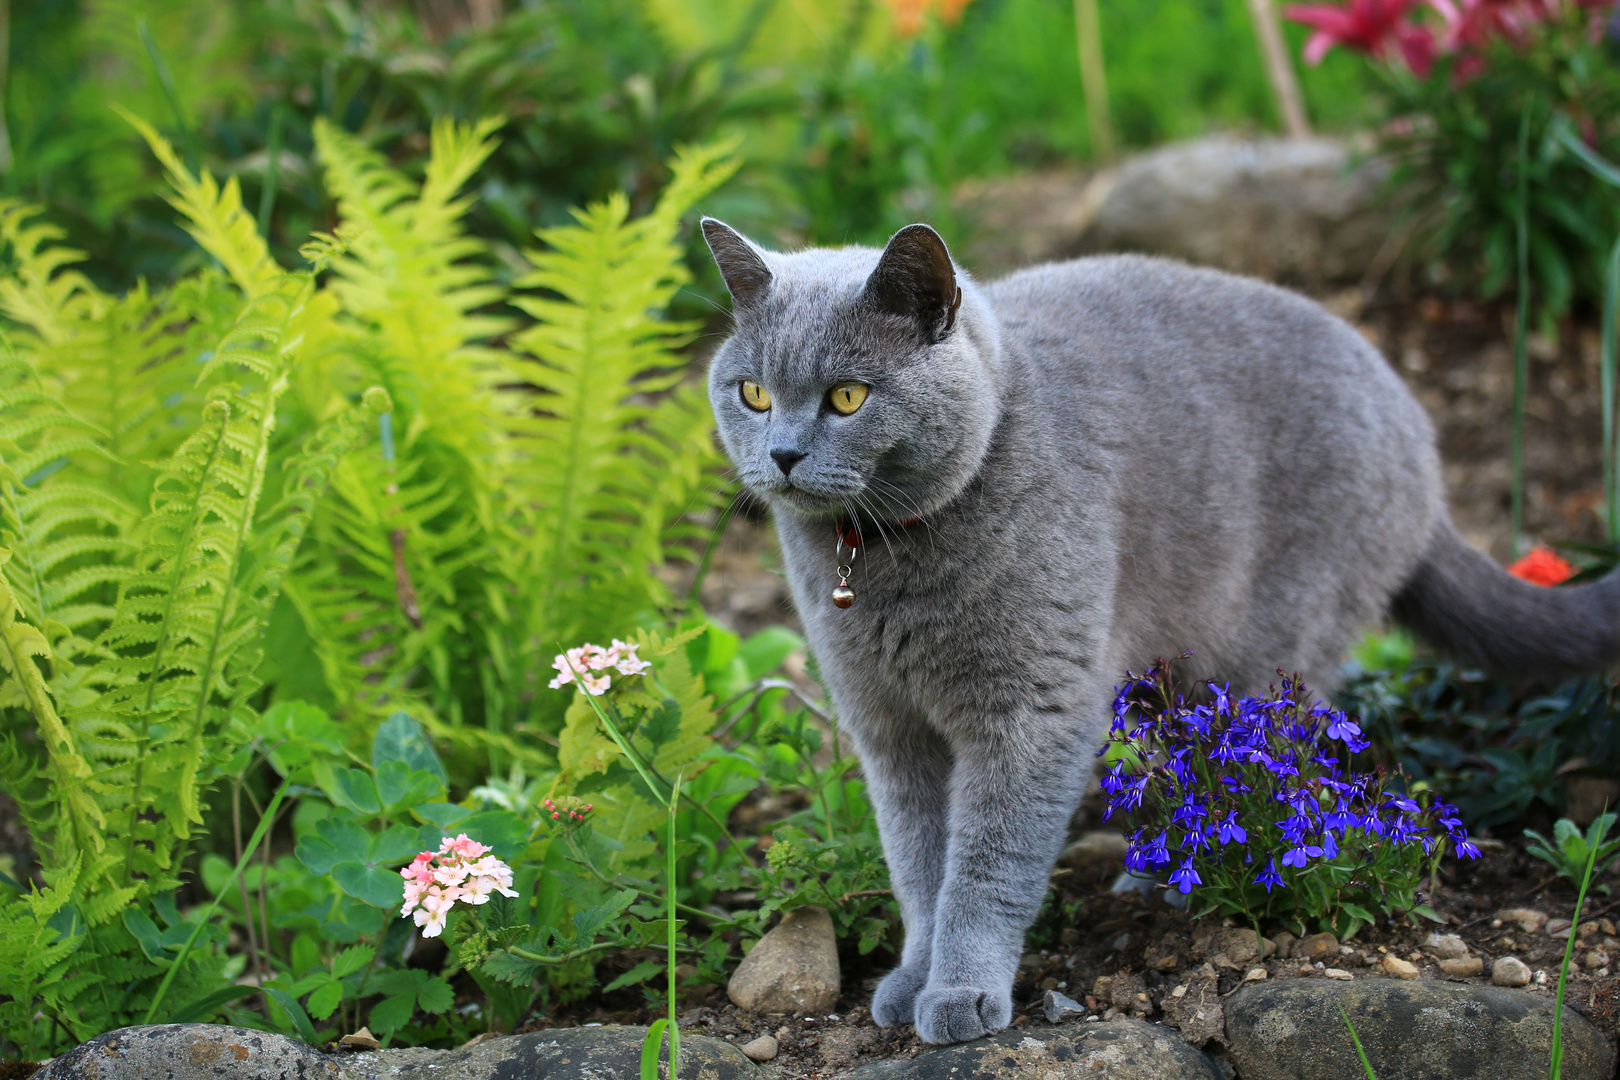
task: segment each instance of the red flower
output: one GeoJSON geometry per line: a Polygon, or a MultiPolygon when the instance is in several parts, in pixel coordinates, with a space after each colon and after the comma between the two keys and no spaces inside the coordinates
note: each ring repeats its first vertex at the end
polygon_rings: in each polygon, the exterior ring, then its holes
{"type": "Polygon", "coordinates": [[[1571,564],[1548,548],[1539,546],[1508,567],[1509,573],[1535,585],[1548,586],[1558,585],[1573,576],[1574,570],[1571,564]]]}
{"type": "Polygon", "coordinates": [[[1315,4],[1293,5],[1283,8],[1285,18],[1313,27],[1315,31],[1304,46],[1304,57],[1308,64],[1317,65],[1332,47],[1342,45],[1374,56],[1386,57],[1395,49],[1411,69],[1420,76],[1427,74],[1437,53],[1436,43],[1428,30],[1406,19],[1416,0],[1350,0],[1347,5],[1315,4]]]}

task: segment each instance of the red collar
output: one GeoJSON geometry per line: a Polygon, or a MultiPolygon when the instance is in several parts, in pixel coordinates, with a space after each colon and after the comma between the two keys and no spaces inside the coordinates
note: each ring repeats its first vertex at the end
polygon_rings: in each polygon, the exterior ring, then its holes
{"type": "MultiPolygon", "coordinates": [[[[835,527],[839,539],[844,545],[853,549],[859,549],[862,545],[862,535],[857,521],[846,517],[841,517],[836,520],[835,527]]],[[[892,523],[896,528],[908,528],[919,524],[921,519],[915,516],[899,520],[892,523]]]]}

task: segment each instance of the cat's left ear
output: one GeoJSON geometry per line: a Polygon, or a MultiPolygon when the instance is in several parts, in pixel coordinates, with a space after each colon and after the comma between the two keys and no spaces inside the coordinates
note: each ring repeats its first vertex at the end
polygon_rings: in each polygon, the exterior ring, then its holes
{"type": "Polygon", "coordinates": [[[878,310],[914,319],[929,344],[941,342],[951,332],[961,297],[952,260],[942,238],[927,224],[913,224],[903,228],[891,237],[876,268],[868,278],[863,290],[862,301],[878,310]]]}

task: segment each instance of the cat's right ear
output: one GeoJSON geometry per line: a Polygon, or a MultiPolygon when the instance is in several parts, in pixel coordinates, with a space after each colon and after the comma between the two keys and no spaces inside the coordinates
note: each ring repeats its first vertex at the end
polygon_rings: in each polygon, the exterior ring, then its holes
{"type": "Polygon", "coordinates": [[[702,232],[733,300],[734,311],[752,306],[769,290],[772,282],[772,274],[764,259],[762,250],[731,227],[716,219],[704,217],[701,222],[702,232]]]}

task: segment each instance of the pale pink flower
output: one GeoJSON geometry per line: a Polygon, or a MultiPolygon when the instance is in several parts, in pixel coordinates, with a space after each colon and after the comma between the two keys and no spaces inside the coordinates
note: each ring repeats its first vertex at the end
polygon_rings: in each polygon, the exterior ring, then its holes
{"type": "Polygon", "coordinates": [[[449,913],[457,902],[473,905],[484,905],[493,891],[512,898],[519,894],[511,888],[514,874],[509,866],[491,854],[489,847],[471,839],[464,833],[454,837],[444,837],[437,852],[423,852],[399,872],[405,880],[401,916],[411,916],[426,938],[443,934],[449,913]]]}
{"type": "Polygon", "coordinates": [[[605,675],[594,677],[587,673],[613,668],[622,676],[628,677],[640,674],[650,668],[651,664],[638,658],[636,651],[640,645],[625,642],[615,638],[608,650],[589,642],[554,657],[553,666],[560,674],[547,684],[554,689],[560,689],[571,683],[576,683],[593,696],[601,696],[609,689],[612,677],[605,675]]]}
{"type": "Polygon", "coordinates": [[[600,676],[582,675],[580,681],[583,689],[592,696],[602,696],[608,689],[611,682],[610,676],[604,675],[600,676]]]}

